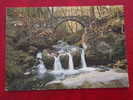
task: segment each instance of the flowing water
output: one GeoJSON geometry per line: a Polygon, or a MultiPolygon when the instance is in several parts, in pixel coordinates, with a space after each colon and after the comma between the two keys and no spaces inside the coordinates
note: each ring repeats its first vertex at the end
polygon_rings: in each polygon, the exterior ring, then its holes
{"type": "Polygon", "coordinates": [[[42,53],[40,52],[38,52],[36,56],[36,58],[41,59],[42,59],[42,53]]]}
{"type": "Polygon", "coordinates": [[[81,72],[84,71],[82,72],[87,71],[93,71],[97,69],[91,67],[87,67],[86,61],[85,58],[85,51],[86,50],[82,49],[81,56],[81,67],[83,68],[79,69],[81,72]]]}
{"type": "Polygon", "coordinates": [[[54,70],[55,72],[59,72],[63,71],[62,64],[61,66],[60,56],[56,57],[55,55],[54,57],[55,61],[54,62],[54,70]]]}
{"type": "Polygon", "coordinates": [[[44,64],[42,60],[39,60],[39,63],[41,63],[37,65],[38,69],[38,73],[41,74],[43,74],[47,71],[44,64]]]}
{"type": "Polygon", "coordinates": [[[84,41],[82,44],[82,47],[85,49],[87,49],[87,46],[84,41]]]}
{"type": "MultiPolygon", "coordinates": [[[[70,75],[75,74],[86,71],[92,71],[96,69],[89,67],[87,67],[85,56],[85,50],[78,47],[73,46],[63,42],[63,44],[60,40],[60,44],[54,46],[54,47],[57,51],[59,53],[58,56],[54,56],[53,55],[54,59],[53,71],[50,71],[50,73],[54,74],[56,77],[62,79],[60,78],[64,78],[64,75],[70,75]],[[73,59],[72,52],[78,52],[76,51],[81,50],[81,69],[74,69],[74,64],[73,59]],[[64,56],[67,55],[69,56],[68,67],[68,69],[64,69],[61,63],[60,56],[64,56]]],[[[43,62],[42,57],[43,59],[42,54],[41,52],[38,52],[36,56],[37,60],[38,58],[39,64],[37,66],[38,70],[38,74],[41,75],[43,75],[46,71],[47,73],[47,70],[44,63],[43,62]]]]}
{"type": "Polygon", "coordinates": [[[84,70],[85,68],[86,70],[87,66],[85,58],[85,53],[84,49],[82,49],[81,56],[81,65],[84,70]]]}
{"type": "Polygon", "coordinates": [[[69,59],[69,70],[74,70],[73,58],[71,54],[72,53],[68,53],[69,59]]]}
{"type": "Polygon", "coordinates": [[[54,56],[55,61],[54,62],[54,70],[50,73],[54,74],[57,80],[62,79],[64,79],[65,75],[64,74],[65,71],[62,67],[60,59],[60,56],[56,56],[58,57],[54,56]]]}
{"type": "Polygon", "coordinates": [[[38,59],[39,63],[37,66],[38,70],[38,74],[41,75],[45,73],[47,71],[42,59],[42,53],[40,52],[38,52],[36,58],[38,59]]]}

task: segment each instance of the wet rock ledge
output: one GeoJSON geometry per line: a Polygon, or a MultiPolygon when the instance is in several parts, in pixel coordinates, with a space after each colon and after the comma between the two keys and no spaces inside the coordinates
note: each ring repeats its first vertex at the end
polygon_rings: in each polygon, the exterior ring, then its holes
{"type": "Polygon", "coordinates": [[[68,77],[62,80],[50,81],[52,82],[47,83],[45,89],[69,89],[84,88],[120,88],[127,87],[129,86],[128,81],[128,74],[125,72],[121,72],[119,73],[112,69],[112,70],[104,72],[95,71],[89,72],[81,73],[77,75],[74,75],[70,77],[68,77]]]}

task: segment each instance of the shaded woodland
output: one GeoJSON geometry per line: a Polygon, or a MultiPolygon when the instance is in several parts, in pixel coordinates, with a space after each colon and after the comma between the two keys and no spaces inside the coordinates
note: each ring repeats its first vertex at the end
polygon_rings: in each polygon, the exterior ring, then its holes
{"type": "MultiPolygon", "coordinates": [[[[90,7],[53,7],[31,8],[7,8],[6,25],[6,31],[7,49],[6,51],[7,65],[6,69],[7,73],[7,85],[6,89],[11,90],[41,90],[46,89],[45,84],[55,79],[54,75],[47,73],[44,80],[37,79],[36,76],[36,71],[35,71],[29,75],[24,75],[24,73],[32,70],[36,70],[35,66],[39,63],[36,59],[36,55],[38,51],[42,51],[44,63],[46,66],[46,68],[52,70],[54,62],[54,58],[47,55],[49,54],[56,53],[52,46],[57,44],[61,40],[69,44],[69,45],[73,45],[82,48],[86,48],[85,51],[86,61],[88,66],[93,66],[97,67],[98,65],[102,65],[106,66],[110,68],[120,68],[123,72],[123,70],[127,72],[127,62],[125,54],[125,44],[124,21],[124,11],[122,6],[94,6],[90,7]],[[87,16],[88,19],[91,20],[91,24],[86,22],[88,26],[86,32],[83,24],[74,19],[76,15],[79,19],[87,16]],[[57,25],[53,28],[50,26],[56,23],[50,23],[59,17],[64,18],[68,18],[68,16],[73,16],[72,18],[75,20],[66,20],[57,25]],[[82,44],[84,43],[86,47],[82,44]]],[[[80,65],[80,55],[78,51],[77,53],[73,54],[73,60],[75,69],[78,69],[80,65]]],[[[64,69],[68,69],[67,68],[68,57],[61,57],[61,61],[64,69]]],[[[61,87],[65,88],[62,85],[61,87]]]]}

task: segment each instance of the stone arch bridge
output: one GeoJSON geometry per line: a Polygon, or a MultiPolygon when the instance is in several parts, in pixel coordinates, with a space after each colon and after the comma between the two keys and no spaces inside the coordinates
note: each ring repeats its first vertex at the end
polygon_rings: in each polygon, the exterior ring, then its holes
{"type": "Polygon", "coordinates": [[[91,18],[88,16],[63,16],[59,17],[54,17],[50,19],[46,27],[53,27],[51,28],[56,29],[58,25],[59,25],[65,22],[70,21],[74,21],[82,25],[84,28],[89,26],[90,24],[94,19],[95,18],[91,18]]]}
{"type": "MultiPolygon", "coordinates": [[[[40,25],[41,28],[47,29],[51,29],[53,32],[54,33],[57,27],[61,24],[68,21],[74,21],[80,24],[81,24],[81,27],[82,25],[84,29],[84,33],[82,37],[82,41],[84,41],[84,39],[86,36],[86,34],[90,34],[88,35],[87,35],[90,39],[89,44],[90,44],[89,48],[92,48],[94,43],[94,41],[93,41],[95,37],[95,33],[91,32],[91,30],[90,30],[93,26],[94,25],[99,25],[99,28],[101,24],[102,26],[102,24],[107,22],[107,18],[106,17],[99,19],[94,17],[86,16],[58,16],[54,17],[54,16],[52,17],[46,22],[41,21],[39,25],[40,25]],[[92,43],[92,47],[91,45],[92,43]]],[[[32,24],[35,25],[36,29],[37,24],[36,23],[32,24]]]]}
{"type": "MultiPolygon", "coordinates": [[[[45,28],[49,28],[53,30],[55,30],[58,26],[59,25],[65,22],[70,21],[74,21],[82,25],[84,29],[89,29],[87,28],[91,27],[92,24],[100,23],[104,20],[100,19],[98,19],[94,17],[86,16],[57,16],[55,17],[51,17],[50,20],[49,18],[47,22],[44,22],[42,21],[39,23],[40,27],[45,28]]],[[[37,27],[36,28],[39,26],[35,23],[33,23],[33,27],[37,27]]]]}

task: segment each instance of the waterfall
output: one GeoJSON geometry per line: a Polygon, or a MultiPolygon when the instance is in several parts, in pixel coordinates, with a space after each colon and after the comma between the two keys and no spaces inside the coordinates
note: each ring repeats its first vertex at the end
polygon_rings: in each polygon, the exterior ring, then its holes
{"type": "Polygon", "coordinates": [[[71,54],[72,53],[68,53],[69,59],[69,70],[74,70],[73,58],[71,54]]]}
{"type": "Polygon", "coordinates": [[[39,60],[39,63],[41,63],[37,65],[38,69],[38,73],[40,74],[44,74],[46,71],[45,65],[44,64],[42,60],[39,60]]]}
{"type": "Polygon", "coordinates": [[[60,56],[56,57],[55,55],[54,57],[55,61],[54,62],[54,70],[55,72],[59,72],[63,71],[62,64],[61,66],[60,56]]]}
{"type": "Polygon", "coordinates": [[[42,53],[40,52],[38,52],[36,56],[37,59],[39,59],[39,64],[37,65],[38,71],[39,76],[40,74],[44,74],[46,72],[46,68],[43,62],[42,57],[42,53]]]}
{"type": "Polygon", "coordinates": [[[36,56],[36,58],[42,59],[42,53],[40,52],[38,52],[36,56]]]}
{"type": "Polygon", "coordinates": [[[85,53],[84,49],[82,49],[81,56],[81,64],[83,69],[86,69],[87,67],[86,61],[85,58],[85,53]]]}
{"type": "Polygon", "coordinates": [[[83,42],[82,45],[83,48],[86,49],[87,49],[87,46],[85,42],[83,42]]]}

